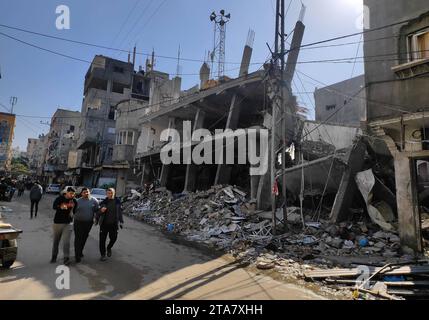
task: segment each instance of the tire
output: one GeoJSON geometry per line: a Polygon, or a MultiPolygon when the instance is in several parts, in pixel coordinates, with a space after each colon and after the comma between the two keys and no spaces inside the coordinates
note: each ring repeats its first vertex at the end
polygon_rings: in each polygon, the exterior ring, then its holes
{"type": "Polygon", "coordinates": [[[8,261],[3,261],[2,265],[4,267],[2,268],[8,269],[14,264],[15,260],[12,260],[8,261]]]}

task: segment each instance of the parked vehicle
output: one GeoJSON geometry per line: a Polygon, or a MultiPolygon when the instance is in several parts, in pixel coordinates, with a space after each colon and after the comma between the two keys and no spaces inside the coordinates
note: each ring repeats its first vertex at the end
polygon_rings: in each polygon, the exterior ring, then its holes
{"type": "Polygon", "coordinates": [[[61,190],[61,188],[60,184],[49,184],[46,189],[45,191],[46,193],[50,193],[59,194],[61,190]]]}
{"type": "Polygon", "coordinates": [[[10,268],[16,260],[18,251],[17,240],[16,240],[22,231],[14,228],[8,224],[2,224],[0,221],[0,261],[3,268],[10,268]]]}
{"type": "Polygon", "coordinates": [[[13,196],[15,192],[15,188],[14,188],[10,186],[0,187],[0,201],[6,201],[10,202],[11,201],[13,196]]]}
{"type": "Polygon", "coordinates": [[[91,191],[91,196],[95,198],[99,201],[104,200],[107,196],[106,190],[101,188],[93,188],[91,191]]]}

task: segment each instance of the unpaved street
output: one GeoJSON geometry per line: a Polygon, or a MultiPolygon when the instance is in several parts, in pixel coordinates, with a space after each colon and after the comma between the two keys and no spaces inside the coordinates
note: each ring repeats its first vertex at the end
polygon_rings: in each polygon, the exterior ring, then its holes
{"type": "MultiPolygon", "coordinates": [[[[98,244],[98,228],[94,226],[85,248],[83,262],[75,265],[73,254],[70,269],[70,289],[56,289],[56,279],[61,274],[56,274],[56,269],[62,261],[61,249],[57,264],[49,264],[52,241],[51,229],[54,212],[51,207],[54,197],[46,194],[39,205],[39,216],[30,221],[28,192],[21,198],[16,198],[10,203],[1,201],[0,205],[10,207],[14,212],[2,212],[3,220],[24,231],[18,242],[18,260],[10,270],[0,269],[0,299],[221,299],[321,299],[321,297],[306,289],[276,281],[266,276],[255,274],[223,257],[216,257],[209,253],[188,246],[168,237],[154,227],[126,218],[124,229],[119,231],[118,241],[113,249],[113,256],[106,262],[99,261],[98,244]]],[[[71,254],[75,250],[71,245],[71,254]]]]}

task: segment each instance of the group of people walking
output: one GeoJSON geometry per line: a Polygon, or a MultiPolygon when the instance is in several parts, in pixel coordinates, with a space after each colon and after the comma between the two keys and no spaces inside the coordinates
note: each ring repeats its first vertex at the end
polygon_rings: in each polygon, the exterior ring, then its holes
{"type": "MultiPolygon", "coordinates": [[[[71,236],[74,230],[74,238],[75,260],[78,264],[84,256],[83,251],[90,232],[94,225],[99,225],[100,229],[99,234],[99,249],[101,257],[100,260],[105,262],[112,254],[112,248],[117,239],[118,233],[118,229],[123,227],[123,219],[120,200],[115,197],[115,191],[112,187],[106,190],[106,198],[100,202],[96,198],[92,197],[88,188],[83,188],[79,198],[76,198],[76,190],[72,187],[67,187],[67,189],[54,200],[53,207],[55,213],[53,227],[53,243],[51,263],[56,263],[59,251],[59,247],[61,240],[63,245],[64,265],[70,264],[70,246],[71,236]],[[107,238],[109,238],[109,242],[106,247],[107,238]]],[[[37,216],[38,204],[41,199],[43,194],[43,188],[36,182],[30,191],[31,209],[31,219],[37,216]]]]}

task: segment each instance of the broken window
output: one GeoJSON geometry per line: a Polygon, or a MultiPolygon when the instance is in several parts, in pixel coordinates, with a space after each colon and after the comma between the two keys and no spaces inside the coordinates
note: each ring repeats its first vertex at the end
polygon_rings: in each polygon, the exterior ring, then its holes
{"type": "Polygon", "coordinates": [[[326,110],[328,111],[332,110],[336,108],[336,105],[326,105],[326,110]]]}
{"type": "Polygon", "coordinates": [[[122,67],[114,66],[114,72],[119,73],[124,73],[124,68],[122,67]]]}
{"type": "Polygon", "coordinates": [[[75,128],[75,126],[73,125],[71,125],[69,130],[70,132],[74,132],[75,128]]]}
{"type": "Polygon", "coordinates": [[[117,93],[123,94],[124,93],[124,89],[130,87],[128,86],[120,83],[114,82],[113,83],[112,88],[112,92],[117,93]]]}
{"type": "Polygon", "coordinates": [[[109,120],[114,120],[115,118],[115,108],[114,106],[110,106],[108,117],[109,120]]]}
{"type": "Polygon", "coordinates": [[[408,42],[407,44],[409,56],[409,61],[412,61],[424,59],[429,59],[429,28],[428,28],[408,36],[408,42]]]}

